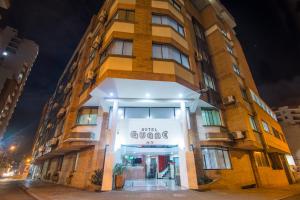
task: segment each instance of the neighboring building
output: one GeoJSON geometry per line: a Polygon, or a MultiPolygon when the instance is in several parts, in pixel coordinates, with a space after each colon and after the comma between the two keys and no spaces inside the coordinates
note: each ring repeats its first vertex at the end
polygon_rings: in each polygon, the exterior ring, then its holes
{"type": "Polygon", "coordinates": [[[37,44],[32,41],[25,39],[19,37],[17,30],[7,27],[2,30],[0,28],[0,139],[2,138],[10,120],[22,91],[33,64],[38,54],[38,48],[37,44]]]}
{"type": "Polygon", "coordinates": [[[10,0],[0,0],[0,7],[4,9],[9,9],[10,5],[10,0]]]}
{"type": "Polygon", "coordinates": [[[0,21],[2,17],[1,14],[1,9],[6,9],[4,10],[9,9],[10,5],[10,0],[0,0],[0,21]]]}
{"type": "Polygon", "coordinates": [[[262,187],[286,185],[293,182],[285,157],[290,151],[275,115],[259,96],[258,92],[241,46],[234,32],[236,24],[232,16],[218,0],[151,0],[107,0],[91,22],[59,81],[55,92],[45,107],[37,133],[33,153],[34,165],[32,169],[34,177],[80,188],[92,188],[90,180],[95,169],[103,170],[102,191],[108,191],[112,189],[114,165],[119,164],[125,166],[125,189],[129,190],[154,186],[176,189],[183,188],[196,189],[208,180],[216,180],[210,187],[217,188],[239,188],[243,186],[256,185],[262,187]],[[277,133],[281,134],[280,138],[276,137],[277,133]]]}
{"type": "Polygon", "coordinates": [[[283,129],[285,134],[286,134],[286,139],[290,147],[296,165],[300,167],[300,116],[300,106],[283,106],[285,107],[280,107],[275,109],[275,112],[277,116],[277,118],[283,129]]]}

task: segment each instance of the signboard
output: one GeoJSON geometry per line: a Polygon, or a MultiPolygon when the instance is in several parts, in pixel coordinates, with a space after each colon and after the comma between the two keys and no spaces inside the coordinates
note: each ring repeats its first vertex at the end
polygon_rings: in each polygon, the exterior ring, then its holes
{"type": "Polygon", "coordinates": [[[184,144],[182,130],[181,125],[179,120],[169,119],[129,119],[125,120],[120,120],[118,123],[117,132],[116,143],[119,147],[122,145],[177,145],[181,146],[184,144]]]}

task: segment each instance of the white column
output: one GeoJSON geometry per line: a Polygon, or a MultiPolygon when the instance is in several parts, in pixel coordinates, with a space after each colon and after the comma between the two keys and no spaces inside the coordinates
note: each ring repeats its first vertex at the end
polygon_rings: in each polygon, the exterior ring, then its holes
{"type": "Polygon", "coordinates": [[[115,148],[117,129],[118,113],[118,107],[119,103],[118,100],[114,100],[112,114],[111,128],[109,132],[110,136],[109,134],[108,146],[106,151],[104,167],[103,179],[102,186],[102,191],[110,191],[112,190],[113,176],[113,171],[115,156],[114,148],[115,148]]]}
{"type": "Polygon", "coordinates": [[[183,138],[184,142],[184,146],[183,148],[179,148],[179,152],[180,172],[181,185],[183,188],[190,189],[198,189],[197,180],[196,169],[193,151],[190,150],[190,146],[188,129],[187,118],[186,106],[184,101],[183,100],[180,104],[181,110],[181,121],[183,138]]]}
{"type": "Polygon", "coordinates": [[[184,145],[185,151],[189,151],[190,148],[188,147],[190,146],[189,142],[188,127],[187,120],[186,105],[184,101],[181,101],[180,105],[181,109],[181,121],[184,140],[184,145]]]}

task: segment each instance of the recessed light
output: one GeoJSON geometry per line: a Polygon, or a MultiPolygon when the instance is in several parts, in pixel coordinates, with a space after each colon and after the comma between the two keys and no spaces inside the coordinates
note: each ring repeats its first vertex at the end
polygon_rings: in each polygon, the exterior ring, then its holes
{"type": "Polygon", "coordinates": [[[8,52],[5,51],[1,54],[4,56],[8,56],[8,52]]]}

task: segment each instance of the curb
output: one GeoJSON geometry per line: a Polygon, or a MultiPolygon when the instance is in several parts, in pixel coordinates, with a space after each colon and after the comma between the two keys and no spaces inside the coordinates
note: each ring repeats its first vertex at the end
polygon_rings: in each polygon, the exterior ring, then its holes
{"type": "Polygon", "coordinates": [[[42,199],[33,193],[28,190],[28,188],[23,185],[19,187],[20,189],[30,196],[36,200],[42,200],[42,199]]]}

